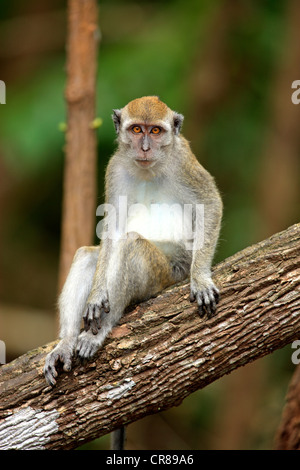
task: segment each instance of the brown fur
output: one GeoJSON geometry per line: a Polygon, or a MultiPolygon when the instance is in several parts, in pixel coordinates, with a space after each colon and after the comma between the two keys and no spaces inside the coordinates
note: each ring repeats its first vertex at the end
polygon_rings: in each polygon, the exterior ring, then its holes
{"type": "Polygon", "coordinates": [[[161,101],[157,96],[148,96],[136,99],[128,103],[127,108],[128,114],[139,122],[143,122],[154,123],[165,118],[168,110],[169,109],[166,104],[161,101]]]}

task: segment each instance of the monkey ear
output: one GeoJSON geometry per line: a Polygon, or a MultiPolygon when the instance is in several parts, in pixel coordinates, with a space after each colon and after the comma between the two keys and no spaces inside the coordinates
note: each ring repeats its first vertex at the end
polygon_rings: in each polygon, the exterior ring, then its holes
{"type": "Polygon", "coordinates": [[[121,118],[121,110],[119,109],[113,109],[113,113],[112,117],[117,134],[119,133],[121,118]]]}
{"type": "Polygon", "coordinates": [[[178,135],[180,132],[184,118],[184,116],[183,115],[176,112],[174,112],[173,120],[174,126],[174,131],[175,135],[178,135]]]}

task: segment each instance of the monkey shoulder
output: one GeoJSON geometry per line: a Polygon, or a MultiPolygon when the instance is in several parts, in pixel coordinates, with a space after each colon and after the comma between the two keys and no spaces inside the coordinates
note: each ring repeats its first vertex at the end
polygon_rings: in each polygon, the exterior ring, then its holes
{"type": "Polygon", "coordinates": [[[190,189],[197,198],[202,199],[211,193],[211,196],[218,192],[214,177],[203,167],[194,154],[187,140],[181,136],[181,149],[179,157],[178,175],[177,176],[179,183],[190,189]]]}

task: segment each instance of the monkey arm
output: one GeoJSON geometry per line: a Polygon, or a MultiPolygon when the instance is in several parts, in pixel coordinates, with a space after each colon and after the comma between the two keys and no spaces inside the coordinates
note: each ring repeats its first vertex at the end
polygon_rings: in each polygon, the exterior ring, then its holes
{"type": "Polygon", "coordinates": [[[105,217],[103,221],[103,231],[99,234],[99,238],[101,238],[99,255],[91,289],[87,301],[86,307],[83,314],[84,326],[86,332],[90,330],[96,336],[101,326],[101,312],[109,313],[111,309],[107,286],[107,276],[109,271],[110,261],[114,250],[117,237],[117,220],[119,220],[119,201],[118,196],[114,194],[113,187],[118,184],[114,176],[114,162],[115,158],[114,155],[108,165],[106,176],[106,195],[105,202],[106,206],[105,217]]]}
{"type": "Polygon", "coordinates": [[[219,290],[215,285],[211,277],[211,264],[210,259],[212,258],[211,253],[211,247],[209,246],[202,249],[196,250],[193,253],[193,259],[191,268],[190,297],[191,302],[197,301],[199,314],[202,318],[206,312],[209,318],[215,313],[218,301],[219,301],[219,290]]]}
{"type": "Polygon", "coordinates": [[[211,268],[213,257],[219,234],[222,214],[222,202],[213,180],[208,180],[204,198],[201,202],[203,209],[202,217],[198,221],[196,216],[192,263],[191,268],[191,288],[190,301],[197,301],[199,314],[202,316],[207,312],[208,317],[212,316],[215,312],[217,304],[219,300],[219,290],[215,285],[211,277],[211,268]]]}

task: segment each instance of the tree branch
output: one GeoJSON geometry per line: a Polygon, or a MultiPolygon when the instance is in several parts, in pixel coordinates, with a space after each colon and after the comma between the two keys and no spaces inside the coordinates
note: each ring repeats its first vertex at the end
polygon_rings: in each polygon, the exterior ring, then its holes
{"type": "Polygon", "coordinates": [[[284,231],[229,258],[215,267],[214,277],[222,292],[222,298],[218,310],[218,315],[209,320],[199,318],[194,304],[189,302],[189,284],[185,283],[166,290],[157,297],[141,304],[128,311],[93,361],[81,365],[76,358],[71,373],[62,373],[54,390],[47,386],[43,376],[44,356],[54,347],[53,343],[30,352],[0,368],[0,449],[60,449],[72,449],[84,443],[145,416],[180,404],[185,397],[235,369],[288,344],[300,337],[300,223],[284,231]]]}

